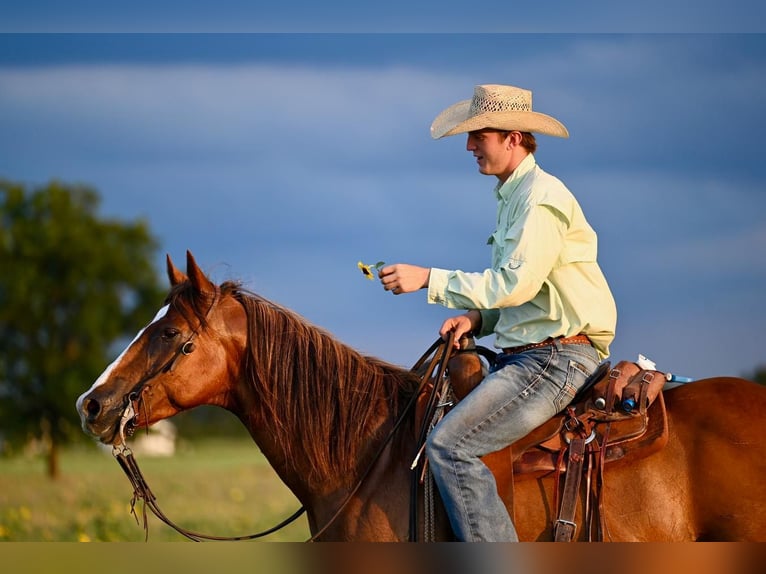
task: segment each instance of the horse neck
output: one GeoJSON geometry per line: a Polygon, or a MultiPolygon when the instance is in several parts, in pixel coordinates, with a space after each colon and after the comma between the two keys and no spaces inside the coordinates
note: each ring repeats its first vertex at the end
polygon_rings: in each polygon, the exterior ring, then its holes
{"type": "Polygon", "coordinates": [[[386,410],[382,410],[379,419],[368,432],[360,432],[358,445],[352,447],[355,459],[352,467],[346,469],[332,464],[318,473],[313,460],[317,454],[303,449],[301,444],[332,440],[326,435],[314,435],[299,428],[293,429],[287,436],[290,446],[286,449],[278,422],[271,418],[268,410],[252,406],[255,401],[250,398],[248,414],[237,413],[264,455],[280,478],[306,508],[312,534],[329,524],[321,539],[330,540],[406,540],[408,533],[408,514],[411,471],[407,468],[412,457],[413,434],[411,425],[404,424],[391,441],[385,442],[393,428],[394,416],[386,410]]]}
{"type": "MultiPolygon", "coordinates": [[[[355,487],[380,450],[407,398],[417,387],[417,380],[407,371],[374,359],[366,358],[334,340],[331,336],[300,321],[293,315],[281,316],[255,308],[251,308],[249,344],[240,387],[240,409],[238,415],[280,477],[309,510],[309,520],[321,526],[355,487]]],[[[350,537],[353,523],[359,523],[359,509],[369,507],[370,501],[384,516],[390,507],[397,518],[396,536],[402,536],[400,519],[403,514],[401,495],[408,496],[408,460],[400,451],[412,446],[411,425],[404,424],[402,430],[409,438],[396,437],[386,448],[345,513],[334,524],[336,537],[350,537]],[[392,481],[398,483],[392,490],[392,481]]],[[[388,526],[389,537],[394,538],[394,527],[388,526]]]]}
{"type": "Polygon", "coordinates": [[[378,378],[390,376],[377,371],[370,374],[359,368],[333,370],[331,374],[319,371],[313,366],[297,369],[290,381],[282,380],[270,385],[262,384],[253,385],[253,380],[244,380],[239,386],[232,410],[241,420],[264,451],[269,453],[273,466],[305,474],[307,482],[314,482],[328,488],[338,482],[349,481],[349,473],[353,474],[366,465],[388,435],[398,414],[400,400],[394,400],[385,392],[372,391],[377,386],[365,377],[378,378]],[[358,378],[343,376],[349,373],[360,374],[358,378]]]}

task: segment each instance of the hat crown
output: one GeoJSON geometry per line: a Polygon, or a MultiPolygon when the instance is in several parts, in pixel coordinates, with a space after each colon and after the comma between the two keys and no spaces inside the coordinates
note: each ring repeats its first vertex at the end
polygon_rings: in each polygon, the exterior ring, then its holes
{"type": "Polygon", "coordinates": [[[532,110],[532,92],[524,89],[511,86],[491,84],[475,86],[473,97],[469,109],[469,117],[485,113],[497,112],[518,111],[528,112],[532,110]]]}

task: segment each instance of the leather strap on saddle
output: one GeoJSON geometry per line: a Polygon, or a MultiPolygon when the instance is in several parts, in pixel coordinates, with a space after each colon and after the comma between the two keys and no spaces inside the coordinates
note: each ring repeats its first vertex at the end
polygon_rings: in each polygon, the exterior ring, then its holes
{"type": "Polygon", "coordinates": [[[591,421],[584,422],[578,418],[574,407],[570,406],[566,410],[566,419],[563,424],[561,435],[567,445],[559,451],[559,461],[557,465],[554,500],[558,500],[558,488],[561,463],[566,455],[565,480],[560,505],[558,518],[553,526],[554,540],[558,542],[569,542],[574,538],[577,526],[575,520],[584,463],[590,455],[591,445],[596,437],[595,430],[591,421]]]}
{"type": "Polygon", "coordinates": [[[568,461],[562,498],[562,503],[558,518],[554,526],[554,541],[559,542],[568,542],[573,539],[576,528],[575,518],[576,508],[581,481],[583,465],[585,459],[586,439],[581,437],[571,439],[568,451],[568,461]]]}

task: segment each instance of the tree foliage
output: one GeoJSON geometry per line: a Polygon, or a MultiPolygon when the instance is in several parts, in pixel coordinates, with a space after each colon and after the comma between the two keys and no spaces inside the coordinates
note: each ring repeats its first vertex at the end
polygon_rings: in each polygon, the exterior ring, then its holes
{"type": "Polygon", "coordinates": [[[761,365],[756,367],[752,373],[748,374],[745,378],[762,385],[766,385],[766,365],[761,365]]]}
{"type": "Polygon", "coordinates": [[[158,244],[145,221],[127,222],[99,217],[100,196],[92,188],[53,182],[35,189],[0,179],[0,433],[8,444],[16,446],[37,438],[49,451],[49,474],[56,476],[56,446],[82,435],[74,406],[76,399],[106,367],[114,342],[136,332],[159,306],[165,291],[161,289],[153,261],[158,244]]]}

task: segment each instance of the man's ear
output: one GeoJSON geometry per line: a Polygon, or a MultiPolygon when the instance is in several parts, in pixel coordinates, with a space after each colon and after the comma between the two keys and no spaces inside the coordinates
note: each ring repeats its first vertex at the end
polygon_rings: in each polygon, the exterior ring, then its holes
{"type": "Polygon", "coordinates": [[[520,131],[511,131],[506,133],[506,137],[509,143],[509,150],[511,146],[517,146],[521,144],[523,137],[520,131]]]}

